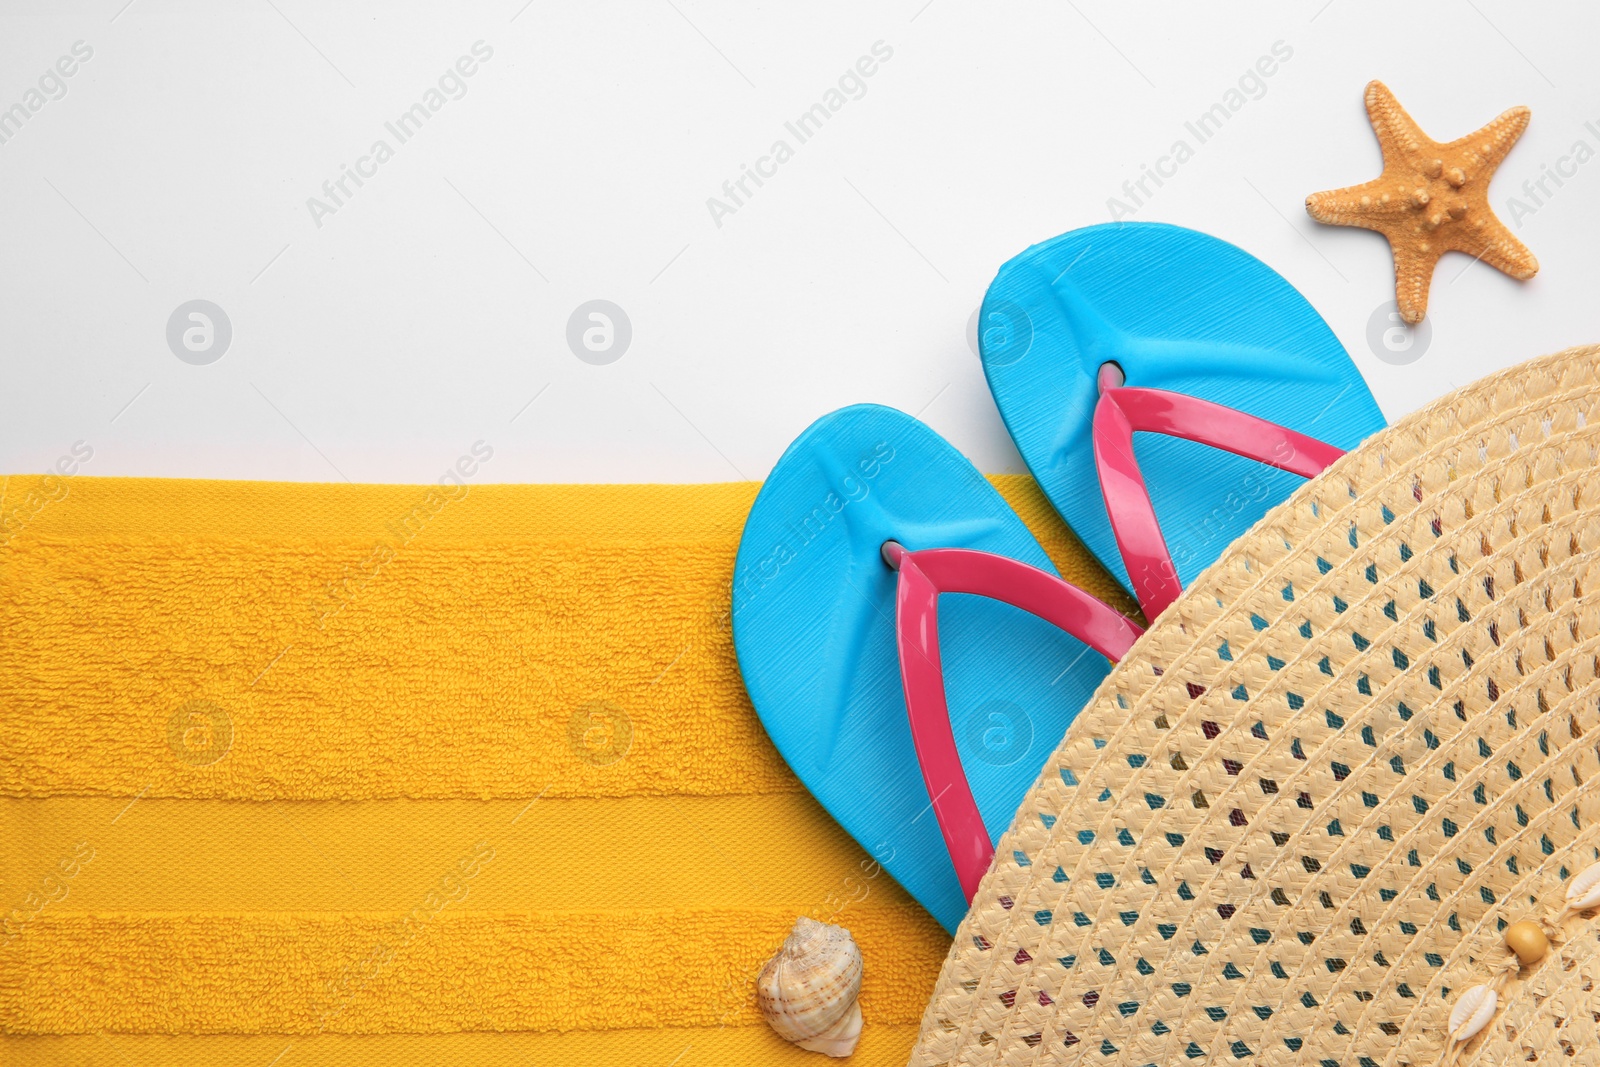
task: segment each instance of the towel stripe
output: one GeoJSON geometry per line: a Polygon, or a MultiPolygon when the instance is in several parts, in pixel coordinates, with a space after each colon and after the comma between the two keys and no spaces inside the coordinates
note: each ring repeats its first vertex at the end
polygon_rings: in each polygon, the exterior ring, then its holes
{"type": "MultiPolygon", "coordinates": [[[[514,1030],[550,1031],[759,1025],[752,992],[754,975],[794,921],[788,907],[512,913],[457,912],[420,905],[406,913],[153,914],[44,912],[0,953],[0,1026],[7,1034],[159,1033],[312,1035],[514,1030]]],[[[949,940],[916,905],[876,906],[867,902],[837,917],[853,932],[867,961],[861,1003],[868,1024],[910,1024],[919,1019],[949,940]]]]}
{"type": "MultiPolygon", "coordinates": [[[[799,791],[799,785],[765,737],[741,685],[726,615],[733,557],[755,486],[478,486],[452,501],[425,487],[257,484],[77,478],[51,483],[66,493],[8,526],[0,556],[0,631],[7,635],[0,685],[0,796],[78,795],[252,799],[500,798],[750,794],[799,791]]],[[[994,478],[1070,576],[1112,597],[1108,578],[1089,567],[1030,479],[994,478]]],[[[6,501],[40,499],[40,479],[7,478],[6,501]]]]}
{"type": "Polygon", "coordinates": [[[249,802],[143,799],[130,808],[122,798],[0,798],[0,926],[26,924],[33,910],[24,899],[30,891],[49,899],[48,909],[87,912],[268,912],[405,911],[436,887],[464,895],[450,910],[530,911],[570,909],[576,896],[588,905],[627,909],[666,907],[785,907],[797,914],[823,914],[858,902],[905,903],[910,899],[808,794],[758,796],[598,798],[489,801],[249,802]],[[465,860],[474,873],[460,891],[441,885],[465,860]]]}
{"type": "MultiPolygon", "coordinates": [[[[0,1038],[0,1061],[11,1067],[60,1067],[64,1064],[103,1064],[107,1067],[437,1067],[441,1064],[537,1065],[541,1067],[594,1067],[598,1065],[658,1065],[662,1067],[816,1067],[827,1060],[782,1041],[764,1025],[738,1027],[554,1033],[471,1033],[428,1035],[322,1035],[315,1037],[276,1035],[192,1035],[184,1036],[107,1034],[0,1038]]],[[[879,1024],[866,1028],[848,1067],[904,1067],[918,1030],[916,1024],[879,1024]]]]}

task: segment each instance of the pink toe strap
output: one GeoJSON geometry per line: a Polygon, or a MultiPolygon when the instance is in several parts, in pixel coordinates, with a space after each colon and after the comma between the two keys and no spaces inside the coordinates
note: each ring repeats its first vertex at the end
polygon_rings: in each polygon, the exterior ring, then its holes
{"type": "Polygon", "coordinates": [[[897,605],[897,635],[903,687],[915,750],[935,813],[966,899],[970,902],[994,852],[960,760],[944,691],[938,636],[938,598],[941,593],[975,594],[1008,603],[1046,620],[1113,660],[1121,658],[1143,630],[1096,598],[1050,574],[1007,557],[966,549],[938,549],[910,552],[892,541],[884,549],[885,559],[898,570],[897,605]]]}
{"type": "Polygon", "coordinates": [[[1109,365],[1101,371],[1101,394],[1093,417],[1093,447],[1101,488],[1110,522],[1129,577],[1146,618],[1152,621],[1183,591],[1133,451],[1133,432],[1153,432],[1194,441],[1306,477],[1313,477],[1343,454],[1342,450],[1282,426],[1200,398],[1163,390],[1120,386],[1120,374],[1109,365]]]}

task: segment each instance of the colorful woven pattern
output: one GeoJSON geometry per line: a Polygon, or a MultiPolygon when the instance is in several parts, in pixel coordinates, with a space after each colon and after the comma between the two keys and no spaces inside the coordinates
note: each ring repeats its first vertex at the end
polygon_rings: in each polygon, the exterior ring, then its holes
{"type": "MultiPolygon", "coordinates": [[[[739,1064],[817,1060],[773,1035],[753,1007],[752,978],[801,913],[849,926],[867,954],[860,1063],[903,1063],[949,938],[805,794],[773,749],[743,695],[726,622],[734,550],[755,486],[476,486],[445,498],[429,488],[14,477],[0,480],[0,1050],[3,1063],[210,1064],[623,1063],[739,1064]]],[[[998,479],[1064,569],[1108,589],[1027,479],[998,479]]]]}
{"type": "Polygon", "coordinates": [[[1551,955],[1519,973],[1501,937],[1508,923],[1560,914],[1567,881],[1600,855],[1600,688],[1600,348],[1590,347],[1534,361],[1455,393],[1377,436],[1269,514],[1156,622],[1080,716],[1020,810],[954,943],[923,1021],[913,1064],[1180,1064],[1190,1062],[1366,1067],[1446,1063],[1600,1063],[1600,923],[1590,911],[1564,917],[1551,955]],[[1485,1031],[1453,1051],[1448,1018],[1464,991],[1504,975],[1499,1011],[1485,1031]]]}

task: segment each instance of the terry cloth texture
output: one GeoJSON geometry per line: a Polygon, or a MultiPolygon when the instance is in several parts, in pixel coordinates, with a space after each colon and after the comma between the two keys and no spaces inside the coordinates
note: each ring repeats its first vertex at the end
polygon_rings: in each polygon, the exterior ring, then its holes
{"type": "MultiPolygon", "coordinates": [[[[810,799],[767,741],[740,684],[727,618],[733,555],[756,485],[416,487],[11,476],[0,480],[0,1054],[5,1063],[265,1064],[562,1063],[815,1063],[816,1057],[776,1039],[753,1008],[752,977],[800,914],[849,926],[863,947],[865,1035],[853,1063],[904,1063],[949,938],[810,799]]],[[[994,478],[1069,578],[1129,608],[1024,477],[994,478]]]]}
{"type": "Polygon", "coordinates": [[[1020,809],[955,939],[925,1017],[913,1064],[1176,1064],[1190,1062],[1343,1067],[1600,1063],[1600,913],[1567,909],[1567,892],[1600,855],[1600,414],[1600,347],[1535,359],[1452,394],[1371,438],[1267,514],[1154,623],[1074,722],[1020,809]],[[1539,922],[1556,947],[1522,968],[1503,938],[1509,924],[1539,922]],[[1499,1000],[1486,1028],[1457,1046],[1452,1012],[1492,990],[1499,1000]]]}

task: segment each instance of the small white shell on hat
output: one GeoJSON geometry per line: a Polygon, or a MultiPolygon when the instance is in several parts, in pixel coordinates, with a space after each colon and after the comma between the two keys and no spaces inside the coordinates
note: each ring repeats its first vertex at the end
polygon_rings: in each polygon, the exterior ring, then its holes
{"type": "MultiPolygon", "coordinates": [[[[1457,1042],[1466,1042],[1483,1030],[1492,1018],[1498,1006],[1498,993],[1490,985],[1477,985],[1465,991],[1460,997],[1450,1015],[1449,1028],[1452,1039],[1457,1042]]],[[[1595,863],[1571,878],[1565,893],[1567,912],[1586,910],[1600,905],[1600,863],[1595,863]]]]}
{"type": "Polygon", "coordinates": [[[1579,911],[1594,907],[1600,906],[1600,862],[1590,866],[1573,878],[1566,891],[1567,906],[1570,910],[1579,911]]]}
{"type": "Polygon", "coordinates": [[[1449,1025],[1452,1038],[1458,1042],[1465,1042],[1483,1030],[1492,1018],[1498,1004],[1498,996],[1494,989],[1486,985],[1477,985],[1463,993],[1450,1015],[1449,1025]]]}

